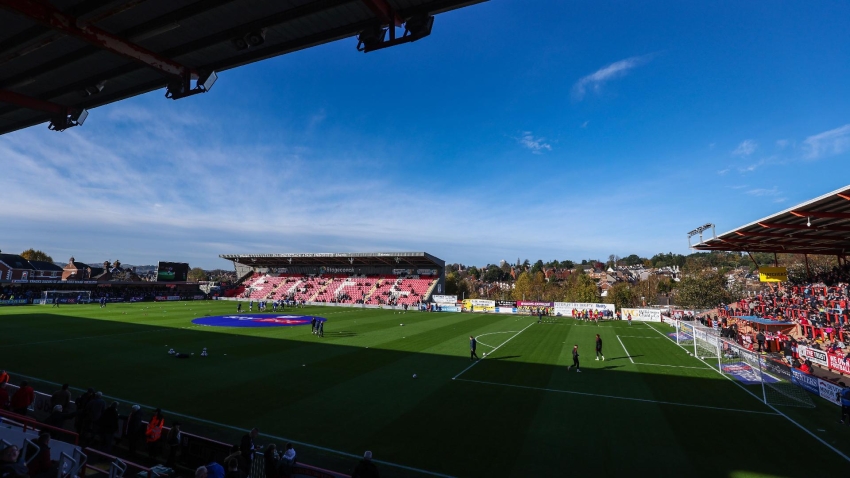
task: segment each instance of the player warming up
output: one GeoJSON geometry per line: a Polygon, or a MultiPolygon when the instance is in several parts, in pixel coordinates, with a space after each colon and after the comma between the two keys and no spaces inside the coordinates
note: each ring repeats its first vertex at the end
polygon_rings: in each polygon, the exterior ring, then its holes
{"type": "Polygon", "coordinates": [[[479,358],[476,353],[477,342],[475,338],[472,336],[470,336],[470,360],[478,360],[479,358]]]}
{"type": "Polygon", "coordinates": [[[601,357],[604,362],[604,356],[602,348],[602,340],[599,334],[596,334],[596,360],[598,361],[600,357],[601,357]]]}
{"type": "Polygon", "coordinates": [[[571,367],[575,367],[577,372],[581,372],[580,368],[579,359],[578,345],[574,345],[572,352],[573,361],[573,365],[569,367],[568,368],[568,372],[571,367]]]}

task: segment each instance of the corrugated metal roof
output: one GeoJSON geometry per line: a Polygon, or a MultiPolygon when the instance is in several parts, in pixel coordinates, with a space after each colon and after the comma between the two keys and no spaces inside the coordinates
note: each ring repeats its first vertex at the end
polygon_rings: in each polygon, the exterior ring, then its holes
{"type": "MultiPolygon", "coordinates": [[[[353,36],[379,22],[364,0],[55,0],[50,3],[62,12],[192,69],[221,71],[339,39],[353,36]],[[265,42],[257,47],[239,51],[232,43],[234,38],[265,28],[265,42]]],[[[24,95],[64,106],[89,109],[166,86],[170,78],[146,65],[48,27],[11,9],[0,0],[0,90],[24,95]],[[105,86],[99,94],[84,96],[84,89],[105,81],[105,86]]],[[[402,18],[423,14],[435,14],[480,2],[485,0],[388,0],[402,18]]],[[[51,120],[49,113],[0,102],[0,134],[51,120]]]]}
{"type": "Polygon", "coordinates": [[[754,222],[745,225],[695,245],[695,249],[705,251],[717,250],[728,251],[814,254],[844,256],[850,252],[850,185],[754,222]]]}

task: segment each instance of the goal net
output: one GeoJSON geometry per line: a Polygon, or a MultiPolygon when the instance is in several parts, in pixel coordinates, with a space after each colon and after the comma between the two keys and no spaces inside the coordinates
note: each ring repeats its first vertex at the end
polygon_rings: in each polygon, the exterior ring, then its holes
{"type": "Polygon", "coordinates": [[[749,391],[767,404],[781,406],[789,406],[813,408],[815,404],[807,391],[791,382],[791,368],[779,358],[775,358],[752,351],[732,340],[717,336],[715,330],[698,324],[694,324],[694,354],[709,365],[739,382],[749,391]]]}
{"type": "Polygon", "coordinates": [[[86,304],[91,302],[91,291],[81,290],[76,291],[62,290],[51,290],[42,292],[40,304],[45,305],[57,303],[60,304],[86,304]]]}

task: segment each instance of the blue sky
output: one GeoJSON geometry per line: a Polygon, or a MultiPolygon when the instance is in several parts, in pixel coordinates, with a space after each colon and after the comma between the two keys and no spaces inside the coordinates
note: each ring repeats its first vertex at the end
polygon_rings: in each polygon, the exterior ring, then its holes
{"type": "Polygon", "coordinates": [[[172,102],[159,91],[93,110],[84,126],[58,134],[41,125],[0,137],[0,188],[7,199],[0,209],[0,250],[13,253],[34,246],[57,258],[99,262],[107,259],[140,265],[173,259],[208,268],[228,266],[219,253],[321,252],[423,250],[449,261],[480,265],[505,259],[574,259],[663,252],[688,253],[686,231],[712,221],[721,232],[850,184],[850,71],[847,2],[633,2],[496,0],[438,16],[431,36],[421,41],[363,55],[355,50],[356,39],[348,39],[224,72],[210,93],[172,102]]]}

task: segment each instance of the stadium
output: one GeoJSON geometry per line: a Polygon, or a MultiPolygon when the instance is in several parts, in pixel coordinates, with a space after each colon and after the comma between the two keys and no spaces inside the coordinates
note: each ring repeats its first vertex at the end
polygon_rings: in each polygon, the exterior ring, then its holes
{"type": "MultiPolygon", "coordinates": [[[[479,268],[451,262],[427,233],[429,220],[402,216],[421,232],[403,242],[384,230],[369,231],[376,244],[416,244],[370,252],[313,238],[316,248],[303,250],[274,240],[273,225],[235,230],[251,247],[218,251],[215,258],[158,250],[154,268],[75,259],[91,252],[76,251],[60,264],[41,251],[0,252],[0,476],[7,478],[143,477],[260,478],[639,476],[782,477],[842,475],[850,465],[850,264],[850,185],[798,203],[756,220],[746,207],[747,224],[717,235],[712,222],[686,233],[690,253],[601,260],[499,263],[479,268]],[[228,264],[222,272],[190,267],[197,262],[228,264]]],[[[174,100],[210,92],[220,73],[328,43],[349,40],[366,53],[429,39],[433,26],[456,11],[474,11],[482,2],[465,0],[141,1],[0,1],[0,65],[0,135],[32,127],[77,132],[97,109],[158,89],[174,100]]],[[[496,221],[439,210],[456,235],[523,229],[504,216],[496,221]]],[[[273,195],[260,181],[229,196],[249,196],[261,211],[273,195]]],[[[518,139],[537,155],[553,148],[523,131],[518,139]]],[[[713,221],[738,220],[733,212],[718,206],[713,221]]],[[[93,218],[82,215],[80,229],[90,229],[93,218]]],[[[499,248],[479,240],[473,249],[499,248]]],[[[390,204],[397,191],[380,191],[390,204]]],[[[118,256],[133,248],[119,241],[118,256]]]]}

